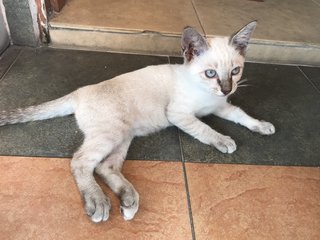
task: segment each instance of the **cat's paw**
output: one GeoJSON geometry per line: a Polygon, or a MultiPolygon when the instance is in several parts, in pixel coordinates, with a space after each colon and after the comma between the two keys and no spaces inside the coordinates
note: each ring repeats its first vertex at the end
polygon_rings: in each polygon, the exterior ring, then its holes
{"type": "Polygon", "coordinates": [[[127,221],[133,219],[138,210],[139,206],[139,195],[133,188],[130,190],[125,192],[121,195],[120,196],[120,212],[124,219],[125,220],[127,221]]]}
{"type": "Polygon", "coordinates": [[[275,129],[274,125],[268,122],[264,121],[259,121],[259,124],[254,126],[253,126],[251,130],[255,132],[257,132],[263,135],[271,135],[275,133],[275,129]]]}
{"type": "Polygon", "coordinates": [[[230,154],[234,152],[237,148],[237,146],[235,142],[232,138],[228,136],[220,135],[215,142],[214,145],[217,149],[223,153],[228,153],[230,154]]]}
{"type": "Polygon", "coordinates": [[[91,220],[96,223],[100,222],[105,221],[109,218],[109,212],[111,208],[111,203],[108,197],[107,197],[102,193],[99,193],[95,194],[84,194],[85,209],[88,216],[90,216],[91,220]]]}

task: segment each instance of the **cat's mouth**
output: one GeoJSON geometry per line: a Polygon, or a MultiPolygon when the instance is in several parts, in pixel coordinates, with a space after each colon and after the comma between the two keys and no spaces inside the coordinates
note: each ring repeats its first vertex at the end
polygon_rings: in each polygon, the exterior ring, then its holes
{"type": "Polygon", "coordinates": [[[214,91],[213,91],[215,95],[219,96],[220,97],[224,97],[228,96],[232,94],[232,90],[231,92],[223,92],[221,89],[217,90],[219,89],[214,89],[214,91]]]}
{"type": "Polygon", "coordinates": [[[235,83],[233,87],[229,89],[225,89],[221,88],[217,91],[215,91],[215,94],[222,97],[226,97],[231,95],[237,90],[237,86],[235,83]]]}

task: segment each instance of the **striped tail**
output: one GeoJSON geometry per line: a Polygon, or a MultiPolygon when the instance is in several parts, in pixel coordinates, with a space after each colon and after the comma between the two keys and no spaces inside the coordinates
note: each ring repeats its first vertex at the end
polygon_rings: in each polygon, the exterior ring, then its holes
{"type": "Polygon", "coordinates": [[[73,98],[74,94],[72,93],[65,96],[52,101],[46,102],[42,104],[34,106],[23,108],[19,108],[14,110],[8,111],[4,111],[0,112],[0,126],[25,122],[48,119],[58,117],[69,115],[74,113],[74,102],[73,98]]]}

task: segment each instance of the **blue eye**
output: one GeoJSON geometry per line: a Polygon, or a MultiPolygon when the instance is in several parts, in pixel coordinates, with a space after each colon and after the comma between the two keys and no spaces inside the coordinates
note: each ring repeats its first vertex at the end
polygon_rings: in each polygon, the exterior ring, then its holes
{"type": "Polygon", "coordinates": [[[205,71],[205,74],[207,78],[213,78],[217,75],[216,71],[212,69],[209,69],[205,71]]]}
{"type": "Polygon", "coordinates": [[[236,75],[239,74],[240,70],[240,67],[235,67],[237,68],[234,68],[231,72],[232,75],[236,75]]]}

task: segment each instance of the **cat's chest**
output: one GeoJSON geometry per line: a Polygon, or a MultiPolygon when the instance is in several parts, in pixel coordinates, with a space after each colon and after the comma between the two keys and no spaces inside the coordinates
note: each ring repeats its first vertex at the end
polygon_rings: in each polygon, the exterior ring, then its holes
{"type": "Polygon", "coordinates": [[[213,113],[213,112],[215,108],[215,106],[205,106],[207,107],[204,107],[200,108],[195,110],[197,111],[194,111],[196,116],[199,117],[205,116],[213,113]]]}
{"type": "Polygon", "coordinates": [[[225,103],[226,99],[221,97],[216,97],[212,95],[201,93],[203,94],[199,94],[192,96],[192,95],[188,97],[184,103],[195,115],[199,117],[208,115],[213,113],[214,112],[225,103]]]}
{"type": "Polygon", "coordinates": [[[193,112],[194,112],[196,116],[200,117],[205,116],[211,114],[221,105],[220,101],[214,101],[214,99],[207,99],[209,100],[205,102],[203,101],[195,101],[193,105],[193,112]]]}

